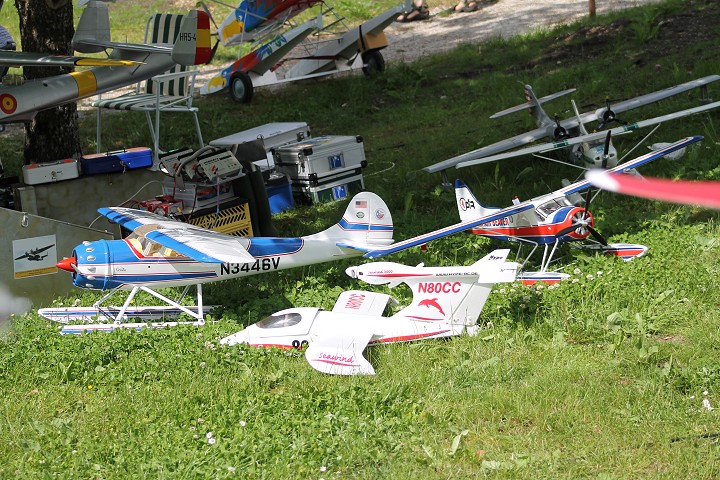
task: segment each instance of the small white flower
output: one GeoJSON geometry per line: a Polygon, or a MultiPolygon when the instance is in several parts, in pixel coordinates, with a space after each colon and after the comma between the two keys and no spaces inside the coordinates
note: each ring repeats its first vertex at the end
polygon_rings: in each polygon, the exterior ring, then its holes
{"type": "Polygon", "coordinates": [[[206,433],[206,438],[209,439],[213,437],[213,433],[210,431],[206,433]]]}
{"type": "Polygon", "coordinates": [[[208,440],[208,444],[210,445],[214,445],[216,443],[216,439],[213,437],[214,438],[209,438],[208,440]]]}
{"type": "Polygon", "coordinates": [[[573,274],[578,275],[582,273],[580,269],[579,268],[575,268],[573,272],[573,274]]]}
{"type": "Polygon", "coordinates": [[[702,405],[706,410],[711,411],[714,409],[710,403],[709,399],[705,398],[704,398],[702,402],[702,405]]]}
{"type": "Polygon", "coordinates": [[[205,363],[204,361],[200,363],[199,366],[202,370],[203,369],[206,367],[206,361],[205,363]]]}
{"type": "Polygon", "coordinates": [[[242,419],[239,423],[239,425],[242,427],[244,427],[248,424],[243,420],[242,419]]]}
{"type": "Polygon", "coordinates": [[[204,421],[204,419],[202,418],[198,418],[197,421],[197,423],[203,423],[204,421]]]}
{"type": "Polygon", "coordinates": [[[325,472],[327,471],[327,467],[325,466],[321,466],[320,468],[320,472],[325,472]]]}
{"type": "Polygon", "coordinates": [[[692,399],[695,399],[695,395],[692,395],[688,398],[692,399]]]}
{"type": "Polygon", "coordinates": [[[709,393],[706,389],[704,392],[703,390],[703,395],[705,396],[709,395],[709,393]]]}
{"type": "Polygon", "coordinates": [[[596,273],[597,277],[601,277],[603,274],[603,272],[601,271],[599,271],[596,273]]]}
{"type": "Polygon", "coordinates": [[[579,279],[575,278],[573,278],[571,283],[578,283],[579,281],[579,279]]]}
{"type": "Polygon", "coordinates": [[[505,288],[501,288],[499,291],[500,294],[504,294],[506,293],[506,289],[505,288]]]}
{"type": "Polygon", "coordinates": [[[197,439],[200,437],[196,434],[194,434],[193,437],[193,439],[197,439]]]}
{"type": "Polygon", "coordinates": [[[537,290],[541,290],[545,288],[543,284],[539,283],[540,284],[537,284],[536,288],[537,290]]]}
{"type": "Polygon", "coordinates": [[[587,274],[586,277],[589,280],[594,280],[595,277],[591,274],[587,274]]]}

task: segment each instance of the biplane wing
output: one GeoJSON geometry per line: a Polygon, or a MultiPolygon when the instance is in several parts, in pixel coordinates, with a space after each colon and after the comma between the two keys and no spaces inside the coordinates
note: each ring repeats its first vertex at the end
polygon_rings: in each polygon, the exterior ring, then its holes
{"type": "Polygon", "coordinates": [[[149,212],[120,207],[100,208],[99,213],[116,223],[163,246],[200,262],[213,263],[229,263],[240,264],[252,262],[256,260],[247,250],[247,240],[169,219],[149,212]]]}

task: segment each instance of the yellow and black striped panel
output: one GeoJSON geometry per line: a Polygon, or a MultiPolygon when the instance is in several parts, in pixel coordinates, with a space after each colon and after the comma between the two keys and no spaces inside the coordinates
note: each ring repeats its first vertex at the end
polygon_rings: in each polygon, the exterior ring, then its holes
{"type": "Polygon", "coordinates": [[[248,237],[253,236],[249,210],[247,202],[239,205],[220,210],[219,214],[212,213],[189,219],[188,223],[201,227],[230,235],[248,237]]]}

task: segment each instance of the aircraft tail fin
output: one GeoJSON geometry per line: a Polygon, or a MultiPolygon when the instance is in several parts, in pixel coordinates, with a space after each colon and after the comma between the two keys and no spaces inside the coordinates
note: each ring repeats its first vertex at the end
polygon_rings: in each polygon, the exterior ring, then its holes
{"type": "Polygon", "coordinates": [[[377,195],[371,192],[361,192],[352,198],[341,220],[330,228],[305,238],[334,240],[338,246],[366,251],[378,246],[385,246],[393,243],[393,223],[391,214],[385,202],[377,195]]]}
{"type": "Polygon", "coordinates": [[[457,179],[455,183],[455,189],[456,201],[461,222],[471,221],[491,214],[495,209],[485,207],[477,200],[465,183],[461,180],[457,179]]]}
{"type": "Polygon", "coordinates": [[[430,278],[407,278],[402,280],[411,287],[413,294],[413,302],[394,316],[429,322],[440,321],[469,326],[475,325],[494,283],[514,282],[519,264],[512,262],[506,262],[510,249],[499,249],[492,252],[471,266],[464,269],[456,274],[430,278]]]}
{"type": "Polygon", "coordinates": [[[211,60],[212,56],[210,25],[210,16],[204,11],[192,10],[183,19],[179,32],[175,40],[172,51],[172,57],[175,62],[182,65],[199,65],[207,63],[211,60]]]}
{"type": "Polygon", "coordinates": [[[82,13],[74,34],[72,41],[73,49],[81,53],[97,53],[105,51],[105,47],[97,43],[106,43],[110,42],[110,28],[108,6],[103,2],[89,1],[82,13]]]}

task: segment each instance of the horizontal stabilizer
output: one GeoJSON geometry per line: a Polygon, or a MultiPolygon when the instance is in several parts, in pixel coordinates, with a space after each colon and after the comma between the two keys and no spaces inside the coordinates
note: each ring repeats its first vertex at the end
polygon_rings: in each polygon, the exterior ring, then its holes
{"type": "MultiPolygon", "coordinates": [[[[530,102],[526,102],[495,113],[488,118],[497,118],[513,113],[525,110],[531,108],[532,104],[530,102]]],[[[551,94],[537,99],[538,103],[542,104],[549,101],[566,95],[576,91],[577,89],[573,88],[551,94]]]]}

